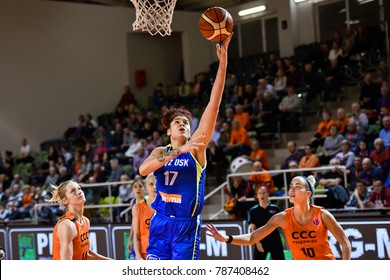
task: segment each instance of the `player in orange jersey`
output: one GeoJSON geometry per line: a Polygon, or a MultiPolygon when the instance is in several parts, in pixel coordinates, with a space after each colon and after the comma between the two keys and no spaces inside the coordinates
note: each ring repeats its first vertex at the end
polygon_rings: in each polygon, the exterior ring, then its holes
{"type": "Polygon", "coordinates": [[[55,226],[52,234],[53,242],[52,249],[53,255],[52,260],[106,260],[111,259],[90,250],[89,236],[90,222],[88,218],[83,215],[84,207],[86,200],[83,192],[80,186],[76,181],[69,180],[62,183],[58,186],[52,185],[52,197],[49,201],[49,203],[59,202],[66,209],[66,213],[62,216],[55,226]]]}
{"type": "Polygon", "coordinates": [[[154,200],[156,196],[156,178],[152,173],[147,176],[145,181],[148,198],[134,205],[132,209],[132,225],[134,237],[133,244],[134,245],[135,257],[138,260],[146,260],[146,251],[149,241],[149,234],[150,220],[155,211],[151,208],[151,204],[154,200]]]}
{"type": "Polygon", "coordinates": [[[328,229],[341,245],[342,249],[341,259],[346,260],[350,259],[351,253],[351,244],[342,228],[331,213],[321,207],[310,204],[310,199],[314,192],[315,181],[314,177],[310,175],[309,177],[299,176],[294,177],[291,182],[289,192],[289,201],[295,205],[275,215],[263,226],[250,233],[246,234],[231,236],[224,236],[211,224],[206,225],[208,231],[207,235],[214,237],[217,241],[231,243],[235,245],[252,245],[261,240],[273,231],[278,227],[283,228],[285,232],[287,241],[292,254],[292,258],[296,260],[335,260],[328,239],[328,229]]]}

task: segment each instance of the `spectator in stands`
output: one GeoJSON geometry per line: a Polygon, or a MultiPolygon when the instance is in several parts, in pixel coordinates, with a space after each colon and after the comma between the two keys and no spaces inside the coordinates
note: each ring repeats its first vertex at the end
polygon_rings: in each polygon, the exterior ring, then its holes
{"type": "Polygon", "coordinates": [[[390,81],[390,72],[389,67],[387,61],[387,59],[380,59],[378,66],[378,68],[376,72],[377,77],[378,75],[378,81],[376,82],[389,81],[390,81]]]}
{"type": "Polygon", "coordinates": [[[367,131],[369,122],[368,119],[367,115],[362,111],[359,103],[357,102],[353,102],[351,106],[352,113],[350,117],[350,118],[354,120],[358,130],[360,133],[365,134],[367,131]]]}
{"type": "Polygon", "coordinates": [[[145,119],[142,126],[139,130],[137,134],[139,135],[141,139],[147,139],[152,137],[154,131],[155,131],[152,127],[152,122],[147,119],[145,119]]]}
{"type": "Polygon", "coordinates": [[[266,78],[269,79],[273,79],[276,75],[277,69],[278,71],[277,62],[277,57],[274,52],[270,52],[268,55],[268,59],[266,65],[266,78]]]}
{"type": "Polygon", "coordinates": [[[376,138],[378,139],[375,139],[374,144],[375,149],[371,152],[369,156],[372,161],[374,167],[376,167],[382,174],[382,178],[385,178],[389,170],[390,166],[390,151],[386,149],[384,145],[384,141],[380,138],[376,138]]]}
{"type": "MultiPolygon", "coordinates": [[[[243,110],[244,111],[249,113],[247,114],[251,114],[253,113],[253,109],[252,105],[254,100],[256,96],[256,92],[253,87],[250,83],[246,83],[244,87],[243,98],[244,96],[243,110]]],[[[237,115],[237,110],[236,113],[237,115]]]]}
{"type": "Polygon", "coordinates": [[[331,61],[338,60],[342,55],[342,53],[341,44],[335,41],[332,42],[332,47],[329,52],[328,56],[328,60],[331,61]]]}
{"type": "Polygon", "coordinates": [[[111,131],[111,135],[110,140],[107,146],[108,150],[109,148],[109,153],[114,155],[117,153],[121,152],[121,149],[123,144],[123,140],[124,136],[123,137],[124,132],[123,131],[122,124],[118,122],[118,123],[115,124],[115,127],[113,131],[111,131]]]}
{"type": "Polygon", "coordinates": [[[259,187],[263,186],[267,187],[268,191],[271,196],[274,195],[277,190],[277,189],[274,184],[271,174],[267,172],[267,170],[263,168],[261,163],[260,161],[256,161],[252,163],[252,170],[250,175],[249,176],[249,186],[250,184],[252,191],[250,191],[254,194],[256,194],[259,187]],[[260,172],[265,172],[261,174],[256,174],[260,172]]]}
{"type": "Polygon", "coordinates": [[[8,188],[10,187],[10,182],[6,175],[0,173],[0,189],[4,191],[8,188]]]}
{"type": "Polygon", "coordinates": [[[127,126],[124,126],[123,129],[123,136],[122,145],[121,145],[119,153],[125,153],[133,141],[133,138],[134,132],[130,130],[131,129],[127,126]]]}
{"type": "Polygon", "coordinates": [[[301,176],[302,174],[302,172],[296,170],[299,169],[298,162],[294,161],[290,161],[289,164],[288,169],[293,170],[295,169],[295,171],[290,171],[286,173],[286,175],[287,181],[291,181],[295,176],[301,176]]]}
{"type": "MultiPolygon", "coordinates": [[[[130,179],[129,179],[128,175],[124,174],[122,174],[120,178],[121,184],[119,185],[118,192],[118,202],[121,204],[126,204],[130,203],[130,200],[135,198],[135,197],[132,191],[132,188],[129,182],[130,179]]],[[[119,214],[127,208],[126,206],[122,206],[120,207],[116,207],[112,210],[114,210],[114,217],[115,215],[117,221],[120,222],[120,221],[124,221],[123,217],[119,216],[121,215],[119,214]]]]}
{"type": "Polygon", "coordinates": [[[366,141],[363,139],[361,140],[360,140],[358,148],[356,152],[355,151],[355,155],[358,155],[362,157],[363,158],[369,157],[369,153],[370,153],[369,149],[368,149],[366,141]]]}
{"type": "Polygon", "coordinates": [[[82,114],[80,114],[74,128],[71,128],[66,131],[68,132],[65,132],[65,136],[66,138],[72,136],[79,138],[85,136],[85,135],[87,131],[86,127],[86,123],[85,116],[82,114]]]}
{"type": "Polygon", "coordinates": [[[137,103],[134,95],[130,88],[130,86],[126,85],[128,86],[125,86],[119,102],[117,105],[117,107],[122,107],[126,110],[128,109],[129,105],[137,103]]]}
{"type": "Polygon", "coordinates": [[[87,126],[90,130],[91,131],[88,133],[92,135],[93,131],[98,127],[98,123],[97,122],[90,113],[87,113],[85,116],[85,121],[86,119],[87,126]]]}
{"type": "Polygon", "coordinates": [[[297,65],[293,63],[290,63],[292,64],[288,66],[288,70],[286,73],[287,82],[286,80],[287,93],[288,93],[288,89],[289,87],[293,87],[295,92],[295,89],[297,89],[301,87],[301,74],[297,67],[297,65]]]}
{"type": "Polygon", "coordinates": [[[138,174],[139,168],[140,166],[143,162],[149,155],[149,153],[144,147],[140,147],[137,151],[136,155],[133,158],[133,170],[134,174],[138,174]]]}
{"type": "Polygon", "coordinates": [[[16,173],[15,173],[13,177],[13,179],[10,184],[10,188],[13,188],[14,185],[17,185],[21,188],[19,189],[22,189],[25,183],[20,174],[16,173]]]}
{"type": "Polygon", "coordinates": [[[371,195],[370,194],[368,205],[367,203],[368,208],[377,208],[390,207],[390,188],[388,188],[384,187],[383,180],[376,178],[373,181],[373,189],[371,195]]]}
{"type": "Polygon", "coordinates": [[[97,156],[99,159],[100,161],[103,157],[104,152],[105,153],[109,153],[110,151],[108,147],[107,147],[105,142],[104,139],[100,138],[96,140],[96,148],[95,148],[93,156],[97,156]]]}
{"type": "Polygon", "coordinates": [[[208,163],[206,168],[208,174],[213,174],[216,178],[217,184],[222,184],[225,180],[224,181],[224,176],[226,176],[226,170],[228,166],[228,162],[222,148],[218,146],[216,146],[214,141],[210,140],[209,144],[206,150],[207,163],[208,163]]]}
{"type": "Polygon", "coordinates": [[[229,123],[227,122],[223,122],[222,125],[221,133],[218,139],[218,146],[222,148],[225,152],[227,148],[230,141],[231,129],[231,127],[229,123]]]}
{"type": "Polygon", "coordinates": [[[288,86],[287,91],[287,96],[284,97],[279,104],[279,109],[280,113],[277,117],[281,124],[281,131],[286,132],[298,132],[300,128],[300,119],[302,115],[301,100],[298,96],[296,92],[296,88],[292,86],[288,86]]]}
{"type": "MultiPolygon", "coordinates": [[[[274,79],[274,83],[273,83],[276,96],[275,96],[278,101],[281,101],[283,97],[287,95],[287,78],[285,74],[283,69],[278,69],[276,73],[276,77],[274,79]]],[[[264,91],[263,94],[265,93],[264,91]]]]}
{"type": "Polygon", "coordinates": [[[30,163],[34,161],[34,158],[32,154],[32,149],[26,138],[22,138],[18,156],[17,157],[16,161],[18,164],[21,163],[25,164],[26,163],[30,163]]]}
{"type": "Polygon", "coordinates": [[[128,125],[131,131],[136,132],[140,130],[141,124],[138,118],[138,113],[130,113],[128,123],[128,125]]]}
{"type": "MultiPolygon", "coordinates": [[[[265,93],[270,92],[274,94],[275,93],[274,86],[274,85],[268,82],[267,79],[263,78],[264,79],[260,79],[257,86],[256,94],[264,97],[265,93]]],[[[275,94],[274,98],[278,100],[277,96],[275,94]]]]}
{"type": "Polygon", "coordinates": [[[88,177],[88,175],[92,169],[92,162],[88,160],[88,158],[86,154],[82,154],[81,157],[81,162],[79,170],[75,170],[74,179],[77,181],[81,182],[85,182],[88,177]]]}
{"type": "Polygon", "coordinates": [[[390,116],[387,116],[382,119],[382,123],[383,127],[379,133],[379,137],[383,140],[385,148],[390,151],[390,116]]]}
{"type": "Polygon", "coordinates": [[[15,201],[8,201],[7,205],[7,209],[9,214],[5,220],[6,222],[16,220],[23,219],[23,215],[21,213],[17,208],[14,202],[15,201]]]}
{"type": "Polygon", "coordinates": [[[21,200],[21,204],[18,209],[20,211],[23,218],[30,218],[32,217],[31,212],[32,208],[34,205],[32,188],[31,186],[26,184],[25,186],[24,184],[21,200]]]}
{"type": "Polygon", "coordinates": [[[340,163],[337,158],[333,158],[329,161],[329,165],[333,167],[333,169],[325,171],[318,183],[323,186],[328,190],[326,199],[323,206],[326,208],[344,208],[345,204],[349,201],[349,192],[344,186],[345,182],[344,181],[343,169],[339,168],[340,163]]]}
{"type": "MultiPolygon", "coordinates": [[[[123,169],[119,162],[117,158],[112,158],[111,160],[110,158],[110,163],[111,171],[107,180],[107,182],[118,182],[123,174],[123,169]]],[[[117,196],[117,193],[114,193],[113,196],[117,196]]]]}
{"type": "Polygon", "coordinates": [[[360,174],[359,178],[364,180],[367,182],[367,186],[370,187],[373,185],[373,182],[375,178],[381,178],[382,174],[381,173],[378,169],[373,166],[372,161],[370,158],[364,158],[362,162],[362,167],[363,169],[360,173],[360,174]]]}
{"type": "MultiPolygon", "coordinates": [[[[53,211],[53,207],[42,205],[41,206],[37,206],[36,211],[37,211],[38,219],[38,223],[42,224],[53,225],[56,223],[56,219],[55,214],[53,211]]],[[[44,204],[45,202],[44,198],[42,197],[40,197],[37,202],[39,204],[44,204]]]]}
{"type": "Polygon", "coordinates": [[[145,148],[146,148],[146,150],[149,154],[155,147],[159,146],[163,146],[164,142],[164,140],[159,132],[160,131],[154,131],[152,135],[151,139],[148,139],[148,142],[145,148]]]}
{"type": "Polygon", "coordinates": [[[348,187],[350,191],[354,191],[356,187],[356,183],[359,179],[360,181],[360,173],[361,173],[363,169],[362,164],[362,157],[358,155],[355,155],[353,163],[353,166],[347,169],[346,171],[347,175],[348,187]]]}
{"type": "Polygon", "coordinates": [[[344,76],[342,70],[339,66],[338,60],[336,59],[335,59],[330,61],[330,66],[325,72],[324,94],[325,101],[328,101],[335,100],[339,95],[344,82],[344,76]]]}
{"type": "Polygon", "coordinates": [[[376,114],[379,115],[380,115],[380,111],[382,106],[384,106],[388,108],[390,108],[390,102],[389,87],[388,82],[384,82],[381,87],[380,92],[381,96],[377,99],[376,106],[374,109],[376,110],[376,114]]]}
{"type": "Polygon", "coordinates": [[[59,177],[58,179],[55,183],[55,184],[59,184],[61,182],[66,181],[71,179],[71,175],[68,171],[68,168],[66,166],[62,166],[58,168],[58,173],[59,177]]]}
{"type": "Polygon", "coordinates": [[[254,194],[252,189],[250,185],[242,176],[233,176],[229,178],[228,185],[228,189],[225,189],[225,193],[227,193],[231,199],[235,199],[236,206],[229,212],[231,219],[243,218],[247,218],[247,211],[256,203],[247,201],[247,198],[253,198],[254,194]]]}
{"type": "Polygon", "coordinates": [[[261,124],[264,124],[260,127],[259,131],[260,135],[263,132],[276,132],[278,131],[277,126],[277,121],[278,121],[276,117],[279,113],[279,103],[277,99],[273,97],[273,96],[272,92],[268,91],[266,93],[265,91],[262,99],[261,102],[262,109],[259,114],[261,124]]]}
{"type": "Polygon", "coordinates": [[[257,139],[253,139],[252,142],[250,155],[244,155],[245,158],[253,162],[258,161],[260,161],[262,165],[263,168],[267,170],[270,170],[270,167],[269,163],[268,156],[264,150],[260,148],[260,143],[257,139]]]}
{"type": "Polygon", "coordinates": [[[223,122],[226,122],[231,125],[234,118],[234,112],[233,108],[228,107],[228,108],[225,109],[225,113],[223,118],[223,122]]]}
{"type": "Polygon", "coordinates": [[[323,110],[322,113],[322,119],[317,126],[316,133],[313,140],[312,141],[313,148],[316,150],[318,146],[323,146],[325,139],[329,134],[330,128],[331,126],[336,124],[336,122],[332,119],[330,110],[323,110]]]}
{"type": "Polygon", "coordinates": [[[346,140],[350,143],[350,150],[356,155],[359,149],[359,145],[362,140],[364,140],[364,136],[362,133],[358,132],[357,127],[354,120],[350,118],[348,126],[346,127],[346,131],[343,135],[346,140]]]}
{"type": "Polygon", "coordinates": [[[341,150],[341,145],[344,138],[341,134],[338,133],[338,129],[336,125],[332,125],[330,128],[330,132],[328,136],[326,137],[324,141],[323,150],[322,154],[319,155],[319,159],[322,166],[328,163],[330,159],[334,158],[337,153],[341,150]]]}
{"type": "Polygon", "coordinates": [[[158,83],[155,88],[153,92],[152,103],[154,108],[161,108],[165,103],[165,94],[163,89],[163,85],[162,83],[158,83]]]}
{"type": "Polygon", "coordinates": [[[267,66],[264,57],[260,56],[257,59],[254,70],[253,71],[250,75],[250,80],[252,83],[256,83],[259,79],[262,79],[266,77],[267,75],[267,66]]]}
{"type": "MultiPolygon", "coordinates": [[[[96,143],[97,139],[103,139],[101,140],[105,143],[110,143],[110,134],[104,126],[100,125],[95,131],[93,135],[93,139],[95,139],[96,143]]],[[[86,141],[86,145],[84,153],[85,152],[89,154],[90,154],[90,159],[94,158],[93,157],[93,153],[90,151],[92,148],[92,143],[90,142],[95,140],[92,140],[90,141],[86,141]]]]}
{"type": "Polygon", "coordinates": [[[223,130],[222,126],[223,122],[221,117],[217,117],[217,118],[214,129],[213,133],[211,137],[211,140],[215,143],[213,144],[217,146],[219,145],[218,142],[220,136],[223,131],[223,130]]]}
{"type": "Polygon", "coordinates": [[[235,107],[235,112],[233,120],[237,120],[240,123],[241,127],[245,128],[248,132],[251,128],[251,121],[250,116],[247,111],[246,113],[244,110],[244,106],[240,104],[236,104],[235,107]]]}
{"type": "MultiPolygon", "coordinates": [[[[107,130],[109,131],[113,129],[117,123],[124,125],[126,123],[129,116],[129,112],[124,107],[120,106],[118,106],[117,108],[116,106],[114,113],[113,112],[113,116],[110,117],[110,122],[107,124],[106,125],[107,130]]],[[[130,110],[130,106],[132,106],[131,104],[129,107],[130,110]]],[[[109,143],[108,141],[107,143],[109,143]]]]}
{"type": "Polygon", "coordinates": [[[351,195],[349,200],[345,206],[347,207],[351,207],[361,209],[369,208],[366,206],[368,206],[369,198],[371,194],[371,189],[368,189],[365,181],[360,179],[359,178],[356,182],[356,187],[352,194],[351,195]]]}
{"type": "Polygon", "coordinates": [[[238,120],[233,120],[232,123],[232,129],[229,141],[226,152],[229,155],[233,158],[244,155],[248,155],[250,153],[251,149],[251,140],[249,135],[247,131],[244,127],[243,128],[238,120]]]}
{"type": "Polygon", "coordinates": [[[311,100],[315,99],[317,97],[321,90],[320,81],[320,79],[318,75],[313,68],[313,64],[311,62],[307,62],[304,66],[304,70],[301,77],[301,88],[298,90],[301,90],[307,93],[306,98],[306,103],[309,104],[311,100]]]}
{"type": "Polygon", "coordinates": [[[297,146],[296,142],[292,141],[290,141],[287,143],[287,147],[288,151],[290,154],[284,161],[281,165],[281,169],[289,169],[289,163],[292,161],[296,161],[294,162],[299,163],[304,154],[304,152],[303,152],[297,148],[297,146]]]}
{"type": "Polygon", "coordinates": [[[10,198],[12,191],[11,193],[11,188],[6,188],[8,189],[5,189],[3,193],[0,193],[0,202],[4,204],[8,204],[7,203],[9,200],[9,196],[10,198]]]}
{"type": "Polygon", "coordinates": [[[355,155],[350,149],[350,143],[347,141],[349,140],[343,140],[341,144],[341,150],[335,156],[335,158],[339,159],[340,165],[342,165],[346,167],[347,169],[353,166],[353,162],[355,155]]]}
{"type": "Polygon", "coordinates": [[[337,117],[336,121],[335,122],[338,128],[339,133],[343,135],[346,133],[346,129],[349,124],[349,116],[346,115],[346,112],[344,108],[340,107],[341,108],[338,108],[336,113],[337,117]]]}
{"type": "Polygon", "coordinates": [[[0,222],[4,222],[9,215],[8,209],[6,209],[6,204],[5,204],[2,202],[0,202],[0,222]]]}
{"type": "Polygon", "coordinates": [[[50,195],[50,186],[51,184],[55,184],[57,183],[60,176],[59,175],[55,166],[50,166],[49,169],[49,173],[46,177],[44,183],[42,187],[43,191],[43,194],[46,198],[46,195],[50,195]]]}
{"type": "MultiPolygon", "coordinates": [[[[306,144],[305,147],[305,154],[301,159],[299,162],[298,167],[301,168],[313,168],[320,167],[320,164],[318,156],[314,153],[314,149],[312,145],[310,144],[306,144]]],[[[303,175],[307,177],[307,176],[316,174],[316,171],[305,171],[304,170],[303,175]]]]}
{"type": "Polygon", "coordinates": [[[134,163],[133,162],[133,159],[134,157],[137,153],[138,149],[142,147],[143,143],[139,136],[135,133],[133,136],[133,142],[129,147],[125,153],[125,155],[128,159],[130,164],[134,163]]]}
{"type": "Polygon", "coordinates": [[[359,103],[362,109],[374,110],[376,107],[380,94],[380,84],[373,81],[372,78],[372,74],[370,73],[366,73],[362,82],[360,89],[359,103]]]}
{"type": "Polygon", "coordinates": [[[94,162],[93,165],[93,167],[88,178],[88,180],[91,176],[94,177],[95,182],[98,183],[106,182],[108,179],[108,175],[104,169],[100,162],[94,162]]]}

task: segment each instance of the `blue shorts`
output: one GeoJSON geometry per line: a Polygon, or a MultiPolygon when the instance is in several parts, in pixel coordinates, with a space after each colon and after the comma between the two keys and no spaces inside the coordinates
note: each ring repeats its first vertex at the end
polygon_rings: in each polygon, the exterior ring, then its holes
{"type": "Polygon", "coordinates": [[[149,231],[149,245],[147,249],[147,260],[195,260],[199,259],[200,231],[202,223],[201,215],[195,218],[181,218],[167,217],[157,213],[152,216],[149,231]]]}

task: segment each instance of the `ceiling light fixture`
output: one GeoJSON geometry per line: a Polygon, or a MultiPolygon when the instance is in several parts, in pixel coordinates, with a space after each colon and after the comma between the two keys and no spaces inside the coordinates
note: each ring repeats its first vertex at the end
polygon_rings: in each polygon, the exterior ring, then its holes
{"type": "Polygon", "coordinates": [[[265,5],[262,5],[258,6],[251,8],[239,11],[238,14],[240,16],[244,16],[256,13],[261,12],[266,10],[266,6],[265,5]]]}

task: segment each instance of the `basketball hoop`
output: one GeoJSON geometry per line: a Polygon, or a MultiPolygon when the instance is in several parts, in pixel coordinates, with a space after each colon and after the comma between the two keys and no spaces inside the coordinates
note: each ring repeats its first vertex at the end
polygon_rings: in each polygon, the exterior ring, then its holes
{"type": "Polygon", "coordinates": [[[172,30],[170,26],[172,22],[173,13],[177,0],[129,0],[134,4],[136,11],[136,19],[132,25],[134,31],[139,30],[148,32],[152,35],[160,34],[162,36],[170,35],[172,30]]]}

